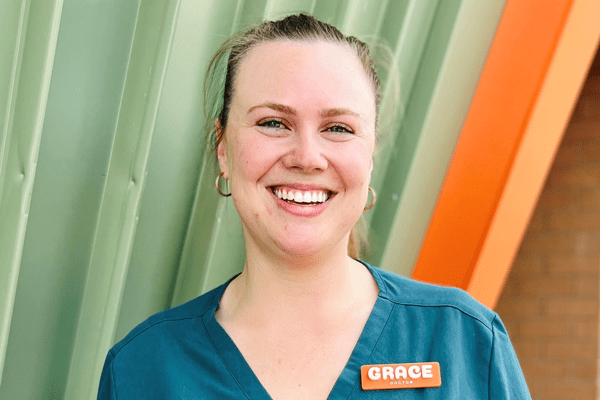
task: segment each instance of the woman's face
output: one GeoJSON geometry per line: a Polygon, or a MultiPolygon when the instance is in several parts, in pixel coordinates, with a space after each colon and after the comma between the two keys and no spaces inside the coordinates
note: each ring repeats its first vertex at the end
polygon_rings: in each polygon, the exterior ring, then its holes
{"type": "Polygon", "coordinates": [[[316,255],[346,248],[350,231],[360,216],[366,203],[371,172],[375,138],[376,112],[372,85],[358,58],[352,50],[344,46],[321,41],[310,42],[278,41],[259,45],[250,50],[240,64],[223,140],[218,147],[219,164],[225,178],[229,179],[233,201],[242,221],[248,251],[259,251],[268,255],[283,256],[316,255]]]}

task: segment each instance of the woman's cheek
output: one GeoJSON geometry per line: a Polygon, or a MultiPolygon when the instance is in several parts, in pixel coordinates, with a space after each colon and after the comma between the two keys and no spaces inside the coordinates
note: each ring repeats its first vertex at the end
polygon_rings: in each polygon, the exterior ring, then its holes
{"type": "Polygon", "coordinates": [[[362,186],[368,187],[371,173],[371,154],[365,151],[362,152],[355,149],[349,149],[339,154],[345,155],[336,160],[336,164],[339,166],[338,170],[346,184],[351,187],[362,186]]]}
{"type": "Polygon", "coordinates": [[[233,170],[235,171],[233,175],[238,182],[235,182],[235,186],[242,192],[249,190],[257,185],[260,185],[261,181],[268,173],[272,171],[277,162],[277,149],[258,140],[251,143],[241,143],[235,148],[233,156],[234,161],[233,170]]]}

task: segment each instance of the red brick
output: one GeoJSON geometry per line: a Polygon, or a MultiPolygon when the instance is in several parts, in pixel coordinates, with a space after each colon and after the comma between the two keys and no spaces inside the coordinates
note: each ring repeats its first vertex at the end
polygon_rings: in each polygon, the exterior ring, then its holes
{"type": "Polygon", "coordinates": [[[577,167],[579,168],[561,169],[552,169],[547,179],[546,184],[550,187],[554,186],[573,187],[598,187],[600,184],[600,169],[596,167],[587,168],[577,167]]]}
{"type": "Polygon", "coordinates": [[[597,319],[590,321],[579,321],[577,322],[574,330],[577,337],[586,338],[597,338],[599,329],[599,324],[597,319]]]}
{"type": "Polygon", "coordinates": [[[597,89],[592,85],[583,88],[580,98],[575,107],[574,114],[577,113],[572,119],[573,122],[592,119],[593,120],[600,116],[600,94],[596,93],[592,90],[589,89],[592,88],[597,89]]]}
{"type": "Polygon", "coordinates": [[[563,359],[586,360],[595,360],[597,351],[597,343],[575,343],[568,341],[550,341],[546,346],[546,356],[551,359],[563,359]]]}
{"type": "Polygon", "coordinates": [[[584,99],[588,98],[590,96],[596,95],[600,95],[600,75],[591,75],[587,77],[585,82],[582,88],[580,96],[584,99]]]}
{"type": "Polygon", "coordinates": [[[598,276],[592,276],[578,278],[575,282],[575,291],[582,295],[592,295],[593,297],[597,297],[599,289],[599,285],[598,276]]]}
{"type": "Polygon", "coordinates": [[[516,354],[519,360],[522,360],[531,357],[538,357],[541,352],[541,346],[538,340],[526,340],[515,338],[512,342],[516,354]]]}
{"type": "Polygon", "coordinates": [[[519,293],[526,295],[537,295],[560,294],[567,294],[572,292],[572,281],[567,279],[541,279],[522,279],[518,284],[519,293]]]}
{"type": "Polygon", "coordinates": [[[504,315],[509,315],[513,316],[526,315],[530,316],[532,315],[536,315],[540,313],[540,304],[538,300],[523,299],[517,298],[519,299],[508,299],[504,301],[498,305],[497,310],[498,314],[503,318],[504,315]]]}
{"type": "Polygon", "coordinates": [[[598,121],[587,119],[582,119],[574,121],[567,126],[564,136],[560,146],[563,147],[571,147],[575,145],[579,145],[584,146],[594,141],[599,137],[598,132],[598,121]]]}
{"type": "MultiPolygon", "coordinates": [[[[583,163],[600,163],[600,143],[592,143],[588,145],[582,147],[583,155],[583,163]]],[[[597,132],[600,131],[600,122],[599,120],[594,128],[597,132]]],[[[600,134],[596,136],[600,139],[600,134]]]]}
{"type": "Polygon", "coordinates": [[[573,249],[572,240],[568,235],[560,234],[540,234],[536,233],[534,234],[526,234],[521,245],[521,250],[525,252],[532,253],[559,252],[566,252],[573,249]]]}
{"type": "Polygon", "coordinates": [[[503,321],[503,323],[508,334],[510,338],[517,337],[519,333],[519,322],[515,320],[510,319],[507,321],[503,321]]]}
{"type": "Polygon", "coordinates": [[[576,207],[583,208],[593,208],[600,209],[600,188],[584,188],[575,191],[573,195],[573,202],[576,207]]]}
{"type": "Polygon", "coordinates": [[[575,377],[584,380],[590,381],[595,379],[597,372],[596,363],[592,362],[584,363],[578,362],[575,368],[575,377]]]}
{"type": "Polygon", "coordinates": [[[591,383],[580,385],[575,385],[564,383],[565,384],[555,383],[549,383],[545,389],[545,400],[595,400],[596,391],[595,384],[591,383]]]}
{"type": "Polygon", "coordinates": [[[564,363],[552,362],[532,362],[525,362],[521,363],[521,367],[528,382],[536,378],[562,378],[566,377],[567,373],[567,368],[564,363]]]}
{"type": "Polygon", "coordinates": [[[582,158],[580,147],[576,145],[572,144],[561,145],[558,151],[553,162],[553,167],[562,168],[569,167],[578,162],[581,162],[582,158]]]}
{"type": "Polygon", "coordinates": [[[497,306],[500,302],[504,302],[509,301],[514,298],[518,297],[517,283],[518,283],[520,279],[518,275],[511,272],[504,282],[497,306]]]}
{"type": "Polygon", "coordinates": [[[600,257],[596,256],[592,257],[580,257],[558,256],[554,256],[549,259],[548,264],[548,270],[550,274],[566,274],[597,273],[600,269],[600,257]]]}
{"type": "Polygon", "coordinates": [[[531,233],[544,231],[546,215],[542,212],[535,212],[532,216],[530,220],[527,228],[527,232],[531,233]]]}
{"type": "Polygon", "coordinates": [[[517,286],[519,279],[512,274],[511,273],[506,280],[502,289],[499,301],[501,302],[513,298],[517,297],[519,294],[517,286]]]}
{"type": "Polygon", "coordinates": [[[578,213],[576,212],[562,211],[550,214],[550,229],[557,230],[579,230],[600,229],[600,210],[598,211],[593,211],[578,213]]]}
{"type": "Polygon", "coordinates": [[[519,322],[519,333],[521,337],[529,337],[533,338],[540,337],[568,337],[570,333],[570,323],[563,320],[549,320],[526,321],[519,322]]]}
{"type": "Polygon", "coordinates": [[[546,308],[546,315],[553,317],[557,317],[578,316],[582,317],[591,316],[598,316],[598,302],[596,299],[592,300],[566,299],[553,299],[548,301],[546,308]]]}
{"type": "Polygon", "coordinates": [[[530,382],[528,381],[527,383],[530,394],[532,399],[537,399],[535,400],[543,399],[542,394],[545,390],[545,386],[542,386],[540,382],[530,382]]]}
{"type": "Polygon", "coordinates": [[[590,96],[587,101],[582,104],[581,116],[582,116],[584,120],[593,120],[597,121],[600,120],[600,100],[599,96],[590,96]]]}
{"type": "Polygon", "coordinates": [[[534,257],[518,256],[513,263],[510,274],[512,275],[529,274],[539,274],[541,270],[541,263],[539,259],[534,257]]]}
{"type": "Polygon", "coordinates": [[[573,205],[573,196],[571,188],[559,188],[545,188],[541,193],[537,205],[537,209],[556,209],[567,208],[573,205]]]}
{"type": "Polygon", "coordinates": [[[600,231],[579,231],[575,233],[573,242],[574,250],[575,254],[582,256],[589,255],[593,255],[597,257],[600,255],[600,231]]]}
{"type": "Polygon", "coordinates": [[[594,98],[590,98],[590,101],[582,103],[580,111],[580,115],[582,120],[596,120],[596,121],[600,119],[600,108],[598,105],[600,101],[596,95],[594,98]]]}

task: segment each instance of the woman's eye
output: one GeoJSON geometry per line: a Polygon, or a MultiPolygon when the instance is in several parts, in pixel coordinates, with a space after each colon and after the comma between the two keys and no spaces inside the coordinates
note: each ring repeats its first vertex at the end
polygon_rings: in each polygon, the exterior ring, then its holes
{"type": "Polygon", "coordinates": [[[282,121],[274,119],[269,119],[267,120],[259,121],[258,126],[267,128],[278,129],[285,129],[285,126],[282,121]]]}
{"type": "Polygon", "coordinates": [[[328,127],[327,130],[328,131],[335,133],[344,133],[353,134],[354,132],[348,127],[344,125],[335,125],[328,127]]]}

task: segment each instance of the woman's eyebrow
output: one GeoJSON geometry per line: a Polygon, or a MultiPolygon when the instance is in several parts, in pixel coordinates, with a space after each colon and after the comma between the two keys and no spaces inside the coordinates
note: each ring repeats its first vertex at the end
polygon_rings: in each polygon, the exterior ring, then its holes
{"type": "Polygon", "coordinates": [[[247,113],[249,114],[254,110],[258,108],[267,108],[280,112],[292,115],[296,115],[297,114],[295,109],[291,107],[282,104],[266,102],[267,103],[263,103],[250,107],[247,113]]]}
{"type": "MultiPolygon", "coordinates": [[[[277,103],[267,102],[250,107],[247,113],[249,114],[253,111],[258,108],[268,108],[280,112],[291,115],[297,115],[296,110],[292,107],[277,103]]],[[[350,109],[346,108],[331,108],[329,109],[321,110],[319,114],[322,118],[326,118],[333,117],[340,115],[350,115],[360,117],[360,114],[350,109]]]]}
{"type": "Polygon", "coordinates": [[[353,116],[360,117],[360,114],[350,109],[346,108],[332,108],[330,109],[323,110],[320,112],[320,116],[324,118],[333,117],[340,115],[351,115],[353,116]]]}

